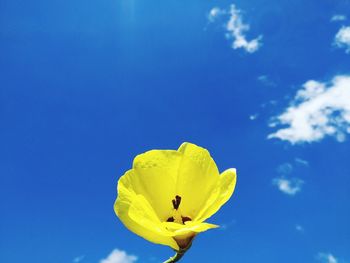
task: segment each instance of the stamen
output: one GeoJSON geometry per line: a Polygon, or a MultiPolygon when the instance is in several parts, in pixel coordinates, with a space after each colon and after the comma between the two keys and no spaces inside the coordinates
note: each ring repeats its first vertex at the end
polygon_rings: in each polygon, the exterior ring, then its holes
{"type": "Polygon", "coordinates": [[[191,218],[190,217],[186,217],[185,215],[185,217],[181,216],[182,217],[182,221],[184,225],[186,223],[184,222],[191,221],[191,218]]]}
{"type": "Polygon", "coordinates": [[[176,201],[173,199],[172,202],[174,209],[178,209],[176,208],[177,204],[176,201]]]}
{"type": "Polygon", "coordinates": [[[174,217],[169,217],[167,220],[167,222],[174,222],[175,221],[174,217]]]}
{"type": "Polygon", "coordinates": [[[176,209],[178,209],[181,202],[181,197],[177,195],[176,194],[175,199],[172,200],[172,202],[174,209],[178,210],[176,209]]]}
{"type": "Polygon", "coordinates": [[[178,206],[179,206],[181,202],[181,197],[177,195],[176,194],[176,198],[175,196],[178,206]]]}

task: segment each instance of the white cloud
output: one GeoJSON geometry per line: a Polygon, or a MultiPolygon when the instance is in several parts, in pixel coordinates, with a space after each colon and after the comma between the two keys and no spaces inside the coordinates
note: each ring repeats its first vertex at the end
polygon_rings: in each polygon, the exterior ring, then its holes
{"type": "Polygon", "coordinates": [[[344,15],[338,14],[334,15],[333,15],[331,19],[332,22],[339,21],[343,21],[347,19],[348,18],[344,15]]]}
{"type": "Polygon", "coordinates": [[[230,16],[229,20],[226,25],[226,30],[228,31],[227,36],[228,38],[232,38],[233,39],[232,48],[235,49],[241,48],[245,49],[248,53],[253,53],[258,50],[261,46],[261,41],[262,37],[261,35],[256,38],[249,41],[246,39],[245,32],[249,30],[250,28],[249,24],[244,24],[243,21],[242,17],[241,10],[238,9],[232,4],[229,12],[230,16]]]}
{"type": "Polygon", "coordinates": [[[288,127],[281,128],[268,136],[269,139],[276,138],[288,141],[293,144],[299,143],[319,141],[327,136],[333,136],[340,142],[344,141],[346,133],[350,133],[350,75],[340,75],[333,78],[330,83],[325,83],[312,80],[307,81],[297,93],[290,106],[269,125],[274,128],[278,125],[284,125],[288,127]]]}
{"type": "Polygon", "coordinates": [[[342,26],[338,32],[337,33],[334,39],[334,45],[337,47],[341,48],[345,48],[345,52],[348,53],[350,53],[350,26],[342,26]]]}
{"type": "Polygon", "coordinates": [[[338,260],[330,253],[319,253],[317,258],[318,258],[320,262],[327,263],[338,263],[338,260]]]}
{"type": "Polygon", "coordinates": [[[85,257],[85,255],[80,255],[82,256],[78,256],[74,258],[72,262],[74,263],[78,263],[82,261],[85,257]]]}
{"type": "Polygon", "coordinates": [[[294,178],[288,179],[284,177],[280,177],[278,178],[274,178],[272,182],[273,182],[273,184],[277,186],[280,191],[288,195],[294,196],[296,194],[301,191],[302,186],[304,183],[304,181],[300,179],[296,178],[294,178]]]}
{"type": "Polygon", "coordinates": [[[224,15],[229,17],[229,18],[225,25],[225,29],[227,30],[226,37],[230,39],[233,39],[232,46],[233,49],[237,49],[242,48],[249,53],[253,53],[257,51],[261,47],[262,43],[261,44],[262,35],[261,35],[254,39],[248,41],[245,34],[250,29],[250,25],[243,23],[242,13],[241,10],[237,9],[235,5],[231,4],[230,9],[221,9],[217,7],[212,8],[209,12],[208,17],[209,22],[213,22],[220,16],[224,15]]]}
{"type": "Polygon", "coordinates": [[[107,258],[100,260],[100,263],[133,263],[137,261],[137,257],[133,255],[129,255],[124,251],[116,249],[114,249],[107,257],[107,258]]]}
{"type": "Polygon", "coordinates": [[[226,11],[222,9],[218,8],[220,7],[215,7],[210,10],[208,15],[208,19],[210,22],[214,22],[219,16],[226,13],[226,11]]]}

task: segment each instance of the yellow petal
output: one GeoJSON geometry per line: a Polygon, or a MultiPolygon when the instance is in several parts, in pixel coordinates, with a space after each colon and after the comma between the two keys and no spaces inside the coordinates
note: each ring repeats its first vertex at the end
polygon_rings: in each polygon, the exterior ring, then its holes
{"type": "Polygon", "coordinates": [[[209,229],[219,227],[216,225],[205,223],[189,221],[188,221],[184,224],[186,225],[175,223],[169,222],[165,222],[163,223],[165,227],[169,230],[173,232],[173,237],[176,241],[180,248],[186,248],[192,241],[194,236],[199,233],[205,231],[209,229]]]}
{"type": "Polygon", "coordinates": [[[199,212],[205,203],[213,189],[216,186],[219,179],[219,172],[215,163],[206,149],[190,143],[184,143],[179,147],[178,152],[182,154],[181,162],[179,168],[177,183],[176,192],[182,198],[180,208],[183,214],[192,218],[193,219],[199,212]]]}
{"type": "Polygon", "coordinates": [[[172,214],[173,207],[172,200],[176,195],[176,191],[175,193],[179,165],[182,157],[177,151],[171,150],[153,150],[137,156],[134,160],[133,167],[135,175],[132,179],[137,194],[142,194],[149,202],[155,211],[161,221],[166,221],[172,214]]]}
{"type": "Polygon", "coordinates": [[[118,181],[118,197],[114,205],[114,209],[119,218],[128,229],[138,235],[154,243],[166,245],[171,247],[177,251],[180,248],[172,237],[174,234],[166,230],[158,218],[153,209],[145,198],[141,195],[135,194],[133,186],[131,188],[132,182],[133,171],[131,169],[118,181]]]}
{"type": "Polygon", "coordinates": [[[198,221],[202,222],[214,214],[219,210],[221,206],[227,202],[233,193],[236,183],[236,169],[232,168],[223,172],[219,177],[220,178],[218,183],[214,190],[211,194],[206,203],[198,214],[194,219],[194,221],[198,221]]]}
{"type": "Polygon", "coordinates": [[[170,222],[163,222],[163,224],[166,228],[174,233],[173,235],[174,237],[179,236],[185,235],[189,233],[198,233],[206,231],[212,228],[216,228],[219,226],[212,224],[199,222],[187,221],[184,225],[176,223],[170,222]]]}

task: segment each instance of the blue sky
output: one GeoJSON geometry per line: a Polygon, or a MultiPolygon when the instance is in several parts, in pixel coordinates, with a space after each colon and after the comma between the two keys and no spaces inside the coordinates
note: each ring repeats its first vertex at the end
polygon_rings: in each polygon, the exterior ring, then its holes
{"type": "Polygon", "coordinates": [[[223,225],[220,230],[212,230],[198,236],[182,262],[235,262],[239,263],[274,262],[278,263],[313,262],[340,263],[350,262],[350,164],[350,4],[349,0],[271,1],[263,0],[241,1],[147,1],[125,0],[87,1],[1,0],[0,5],[0,194],[0,263],[70,263],[101,263],[161,262],[174,253],[169,248],[147,242],[127,230],[113,213],[117,179],[130,167],[134,156],[150,149],[176,149],[183,141],[190,141],[209,149],[221,171],[231,167],[237,168],[238,180],[234,196],[209,222],[223,225]]]}

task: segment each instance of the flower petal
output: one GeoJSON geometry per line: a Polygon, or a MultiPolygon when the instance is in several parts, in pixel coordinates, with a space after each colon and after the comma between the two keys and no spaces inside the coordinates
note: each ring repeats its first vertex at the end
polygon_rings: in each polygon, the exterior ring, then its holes
{"type": "Polygon", "coordinates": [[[202,209],[194,219],[194,221],[198,221],[202,222],[213,215],[219,210],[221,206],[227,202],[233,193],[235,188],[236,182],[236,169],[230,168],[223,172],[219,177],[220,178],[218,184],[213,191],[205,204],[202,209]]]}
{"type": "Polygon", "coordinates": [[[183,214],[192,218],[196,217],[196,216],[206,202],[210,194],[216,185],[219,179],[219,172],[215,163],[206,149],[190,143],[183,143],[177,151],[183,155],[181,161],[179,168],[176,190],[176,192],[182,199],[180,206],[180,208],[183,214]]]}
{"type": "Polygon", "coordinates": [[[114,205],[114,209],[119,218],[128,229],[138,235],[154,243],[167,245],[176,250],[180,248],[172,237],[173,233],[165,229],[147,200],[141,195],[136,195],[130,186],[130,178],[134,172],[131,169],[119,180],[118,187],[118,197],[114,205]]]}
{"type": "Polygon", "coordinates": [[[136,194],[142,194],[149,202],[161,221],[166,221],[172,213],[173,208],[172,201],[176,195],[175,192],[179,165],[181,160],[181,154],[173,150],[153,150],[136,156],[133,163],[133,168],[135,176],[131,178],[135,187],[136,194]]]}
{"type": "Polygon", "coordinates": [[[206,231],[210,229],[220,227],[217,225],[207,223],[188,221],[184,225],[176,223],[168,222],[163,222],[163,225],[169,230],[174,233],[174,237],[178,236],[182,236],[191,233],[198,233],[206,231]]]}

